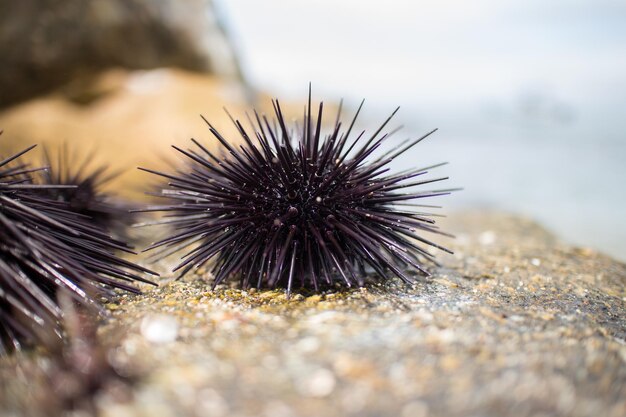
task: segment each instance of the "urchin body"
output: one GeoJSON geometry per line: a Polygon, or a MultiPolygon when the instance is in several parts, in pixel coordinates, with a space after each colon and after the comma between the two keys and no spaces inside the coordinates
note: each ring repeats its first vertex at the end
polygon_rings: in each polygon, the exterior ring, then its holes
{"type": "Polygon", "coordinates": [[[274,102],[276,120],[272,121],[255,113],[254,121],[250,120],[251,129],[246,130],[239,121],[234,121],[243,142],[238,146],[231,143],[209,124],[210,130],[226,151],[217,156],[195,140],[196,150],[177,149],[192,162],[174,174],[145,170],[168,178],[170,186],[161,193],[175,203],[149,209],[171,213],[163,223],[175,224],[176,233],[148,248],[166,247],[161,252],[165,255],[188,249],[177,269],[183,274],[211,262],[215,286],[229,277],[238,277],[243,287],[285,287],[289,293],[296,286],[316,289],[338,283],[349,286],[363,285],[366,274],[371,270],[383,280],[392,273],[409,283],[413,280],[406,274],[407,266],[423,274],[429,274],[423,264],[434,262],[428,246],[448,250],[425,238],[420,232],[440,233],[429,214],[415,212],[409,201],[447,194],[449,190],[415,192],[413,187],[443,180],[447,178],[423,179],[428,169],[416,169],[393,175],[388,174],[390,162],[432,133],[399,146],[382,155],[375,154],[388,135],[380,135],[390,118],[371,136],[351,135],[358,112],[345,131],[338,115],[333,131],[323,137],[321,131],[323,105],[321,103],[316,119],[312,117],[310,101],[301,126],[288,127],[278,102],[274,102]]]}

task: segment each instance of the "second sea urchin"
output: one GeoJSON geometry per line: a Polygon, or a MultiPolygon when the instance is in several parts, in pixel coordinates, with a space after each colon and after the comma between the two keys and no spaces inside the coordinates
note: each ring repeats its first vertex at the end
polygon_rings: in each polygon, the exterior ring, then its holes
{"type": "Polygon", "coordinates": [[[247,130],[240,121],[233,120],[243,142],[238,146],[225,138],[207,121],[210,131],[220,143],[224,152],[216,154],[194,139],[195,150],[176,149],[191,162],[173,174],[143,169],[166,178],[170,185],[160,193],[171,202],[146,210],[169,212],[168,218],[162,222],[176,226],[175,234],[152,245],[149,249],[161,247],[163,256],[187,249],[182,261],[175,269],[181,276],[212,261],[215,286],[233,275],[238,277],[242,287],[285,287],[288,294],[297,286],[316,289],[336,283],[362,286],[369,269],[384,279],[390,272],[409,284],[413,279],[406,273],[408,266],[424,275],[429,275],[424,265],[435,262],[427,246],[450,252],[419,232],[442,234],[429,214],[414,212],[418,204],[410,203],[449,193],[450,190],[415,191],[414,187],[448,179],[444,178],[425,178],[429,168],[414,169],[389,175],[389,163],[435,131],[403,143],[380,155],[375,154],[389,135],[382,132],[396,111],[369,137],[362,132],[353,138],[351,134],[362,104],[345,130],[338,114],[334,127],[328,135],[322,136],[323,102],[314,118],[311,113],[311,93],[302,125],[288,126],[278,101],[273,101],[275,121],[254,112],[254,120],[248,119],[253,130],[247,130]]]}
{"type": "Polygon", "coordinates": [[[43,162],[48,169],[41,173],[41,184],[51,186],[43,191],[53,200],[68,203],[69,209],[78,214],[88,217],[93,224],[120,239],[127,238],[126,228],[133,222],[128,208],[113,198],[115,197],[101,190],[104,186],[118,176],[119,172],[111,172],[106,165],[94,166],[90,163],[95,155],[95,151],[82,158],[78,155],[69,151],[65,145],[57,150],[55,159],[45,147],[43,162]],[[63,188],[55,186],[72,186],[63,188]],[[81,164],[76,162],[82,160],[81,164]]]}
{"type": "Polygon", "coordinates": [[[0,355],[18,349],[24,341],[50,345],[63,336],[64,313],[58,298],[63,296],[88,309],[102,310],[99,299],[112,295],[115,288],[137,293],[141,291],[132,284],[136,282],[151,282],[140,276],[151,271],[115,255],[115,251],[131,252],[127,245],[110,237],[105,230],[99,228],[89,217],[72,211],[68,202],[51,199],[48,194],[55,190],[68,190],[74,187],[70,185],[34,185],[31,177],[33,173],[41,172],[44,168],[30,168],[18,160],[35,146],[0,161],[0,355]]]}

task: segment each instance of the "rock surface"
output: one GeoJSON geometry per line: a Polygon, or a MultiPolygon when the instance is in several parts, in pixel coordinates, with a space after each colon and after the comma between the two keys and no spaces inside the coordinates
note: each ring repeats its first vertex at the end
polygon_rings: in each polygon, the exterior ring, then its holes
{"type": "MultiPolygon", "coordinates": [[[[593,251],[565,246],[536,224],[512,215],[468,213],[454,215],[445,228],[457,233],[454,256],[441,257],[444,266],[434,271],[434,276],[411,287],[394,280],[360,289],[338,290],[318,295],[301,292],[288,301],[281,291],[246,292],[230,288],[211,289],[205,277],[195,277],[165,284],[142,297],[124,296],[109,306],[113,316],[104,323],[100,334],[110,362],[123,375],[142,375],[124,387],[106,388],[97,394],[95,403],[102,416],[360,416],[593,416],[622,417],[626,411],[626,266],[593,251]]],[[[41,381],[15,369],[14,359],[0,364],[0,408],[10,415],[37,415],[34,391],[41,390],[41,381]]]]}
{"type": "Polygon", "coordinates": [[[169,66],[239,78],[239,70],[233,49],[219,23],[211,0],[162,0],[158,1],[134,0],[62,0],[0,0],[0,46],[2,65],[0,73],[0,107],[47,92],[72,80],[90,77],[104,68],[115,67],[142,69],[169,66]]]}

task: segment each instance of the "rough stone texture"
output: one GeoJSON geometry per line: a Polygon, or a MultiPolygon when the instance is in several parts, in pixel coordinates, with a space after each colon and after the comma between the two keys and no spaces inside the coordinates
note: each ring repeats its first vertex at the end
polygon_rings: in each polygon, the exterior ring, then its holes
{"type": "Polygon", "coordinates": [[[49,91],[68,82],[87,78],[104,68],[115,67],[141,69],[170,66],[234,77],[240,76],[234,52],[220,26],[211,0],[103,0],[0,0],[0,45],[2,68],[0,72],[0,107],[49,91]]]}
{"type": "MultiPolygon", "coordinates": [[[[455,214],[445,227],[457,233],[454,256],[440,257],[445,266],[436,270],[434,276],[409,287],[396,280],[359,289],[333,291],[320,295],[301,293],[288,300],[281,291],[243,292],[229,287],[211,291],[207,280],[198,277],[167,283],[141,297],[123,296],[109,307],[113,315],[101,329],[101,338],[109,350],[108,359],[122,375],[141,375],[126,387],[106,388],[95,399],[102,416],[423,416],[594,416],[621,417],[626,415],[626,265],[589,250],[562,245],[538,225],[517,217],[499,214],[455,214]]],[[[0,364],[0,403],[5,410],[18,410],[14,415],[36,415],[34,393],[42,383],[24,389],[29,373],[15,371],[13,359],[0,364]]]]}

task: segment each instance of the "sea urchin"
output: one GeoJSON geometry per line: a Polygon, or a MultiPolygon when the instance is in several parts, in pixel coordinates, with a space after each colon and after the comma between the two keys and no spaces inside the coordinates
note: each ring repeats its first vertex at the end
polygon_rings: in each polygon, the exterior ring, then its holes
{"type": "Polygon", "coordinates": [[[231,276],[237,276],[243,288],[256,287],[285,287],[289,296],[295,286],[312,288],[317,291],[322,287],[338,283],[363,286],[365,277],[370,270],[383,279],[391,272],[409,284],[413,279],[406,274],[408,266],[428,276],[424,263],[434,263],[433,256],[426,250],[429,246],[450,252],[418,232],[444,234],[435,225],[431,215],[413,211],[419,205],[409,202],[447,194],[451,190],[414,191],[413,187],[440,181],[448,178],[422,179],[432,167],[415,169],[395,174],[388,174],[390,162],[433,133],[436,129],[417,139],[407,141],[380,155],[375,154],[389,135],[381,133],[397,110],[368,138],[363,131],[352,139],[351,134],[363,102],[345,131],[340,120],[341,108],[330,134],[322,136],[323,103],[320,103],[316,119],[311,114],[311,92],[302,125],[288,126],[278,101],[272,101],[276,119],[272,121],[254,111],[254,121],[249,117],[252,132],[231,117],[243,141],[238,146],[228,141],[205,119],[211,132],[226,152],[217,155],[194,139],[196,150],[175,149],[189,159],[190,164],[172,174],[139,168],[168,179],[170,185],[160,193],[171,201],[165,205],[149,207],[145,210],[169,212],[169,217],[162,222],[176,226],[175,234],[153,244],[147,250],[162,247],[159,255],[165,256],[187,248],[182,261],[175,269],[182,275],[213,260],[214,286],[231,276]]]}
{"type": "Polygon", "coordinates": [[[42,172],[40,184],[54,186],[45,189],[45,193],[53,200],[67,202],[71,211],[88,217],[92,223],[112,234],[119,239],[126,238],[126,231],[132,220],[129,208],[114,199],[115,197],[101,190],[104,186],[118,176],[119,172],[111,172],[106,165],[93,166],[91,162],[95,154],[95,150],[81,159],[78,154],[70,152],[67,147],[63,146],[56,150],[56,158],[52,158],[50,151],[45,147],[43,162],[48,169],[42,172]],[[72,186],[64,188],[54,187],[63,185],[72,186]],[[82,159],[83,163],[76,163],[82,159]]]}
{"type": "Polygon", "coordinates": [[[70,209],[68,202],[51,199],[48,195],[53,189],[67,190],[75,187],[70,185],[34,185],[30,175],[45,168],[30,169],[26,164],[18,162],[20,157],[31,150],[34,146],[0,161],[0,356],[15,349],[19,349],[23,341],[51,344],[63,336],[64,312],[59,303],[59,297],[63,295],[91,311],[101,311],[100,298],[109,296],[117,288],[136,293],[140,291],[131,283],[136,281],[149,282],[139,275],[150,271],[115,255],[117,250],[130,252],[130,248],[124,243],[114,239],[92,222],[89,217],[77,213],[70,209]]]}

